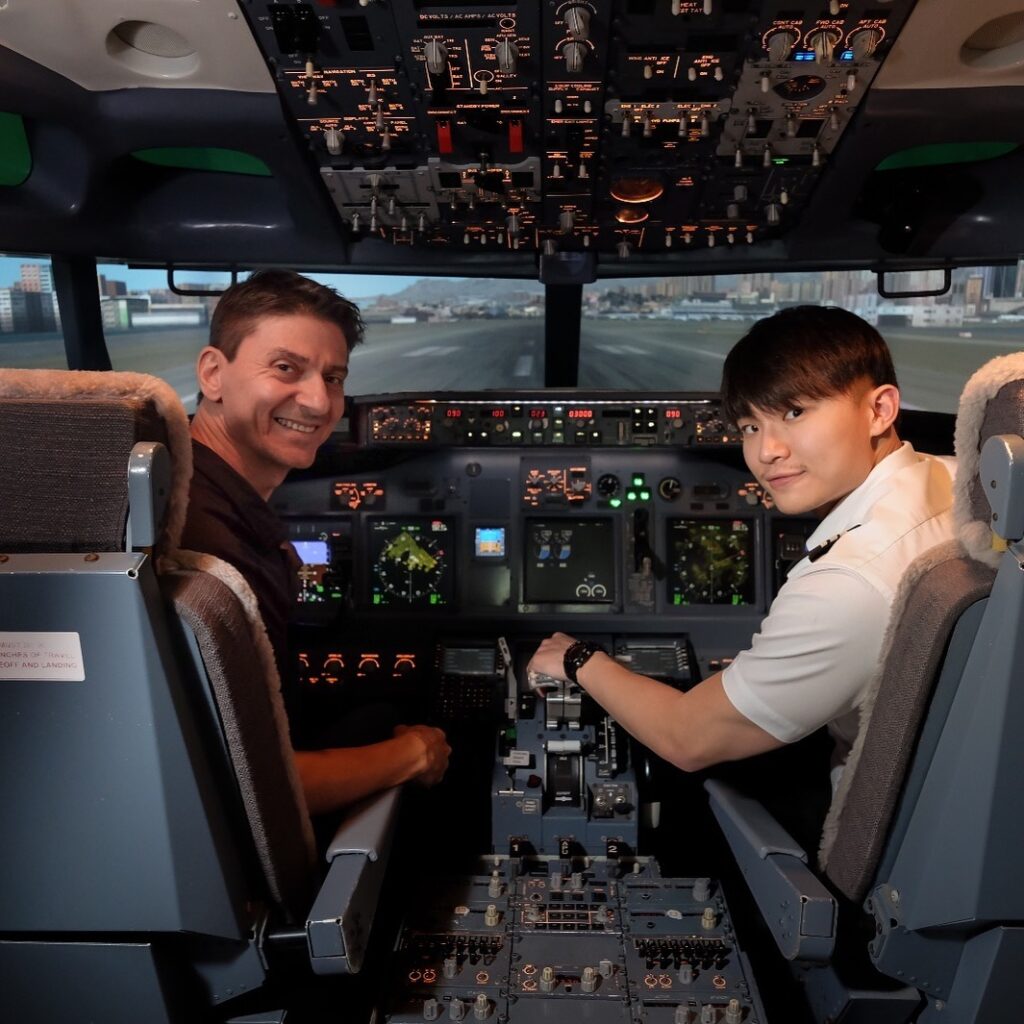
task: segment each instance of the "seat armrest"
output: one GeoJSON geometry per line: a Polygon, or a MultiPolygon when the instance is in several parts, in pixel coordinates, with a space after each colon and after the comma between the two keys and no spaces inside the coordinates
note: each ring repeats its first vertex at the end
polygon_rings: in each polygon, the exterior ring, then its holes
{"type": "Polygon", "coordinates": [[[397,786],[361,801],[349,810],[328,847],[327,856],[330,866],[306,922],[307,942],[312,970],[318,974],[355,974],[361,970],[387,864],[398,814],[401,789],[397,786]]]}
{"type": "Polygon", "coordinates": [[[834,951],[837,916],[836,901],[806,863],[808,855],[759,803],[716,779],[705,782],[711,806],[755,900],[783,956],[789,960],[826,962],[834,951]]]}
{"type": "Polygon", "coordinates": [[[351,806],[339,826],[326,851],[326,860],[331,863],[339,855],[364,854],[372,861],[377,861],[382,855],[386,858],[397,818],[402,788],[397,786],[373,795],[351,806]]]}

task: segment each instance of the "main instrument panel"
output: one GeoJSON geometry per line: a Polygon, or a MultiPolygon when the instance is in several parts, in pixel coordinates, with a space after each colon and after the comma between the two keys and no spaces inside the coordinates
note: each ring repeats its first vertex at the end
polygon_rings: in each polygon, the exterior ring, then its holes
{"type": "Polygon", "coordinates": [[[400,679],[434,664],[436,638],[458,631],[479,636],[566,631],[599,633],[610,638],[691,634],[704,673],[747,644],[791,564],[800,558],[814,522],[781,516],[743,463],[738,432],[713,394],[658,394],[641,400],[623,394],[543,391],[359,397],[313,470],[288,481],[272,498],[302,559],[296,618],[318,636],[383,637],[315,652],[303,673],[317,680],[328,654],[340,659],[325,676],[400,679]]]}
{"type": "Polygon", "coordinates": [[[774,586],[769,564],[779,561],[788,527],[772,513],[770,501],[738,457],[739,432],[726,420],[715,395],[645,398],[640,404],[612,396],[537,396],[361,398],[349,420],[351,452],[376,463],[370,472],[345,472],[345,454],[327,457],[338,470],[321,479],[290,482],[274,497],[277,510],[287,518],[305,566],[300,599],[310,617],[324,619],[340,606],[395,611],[455,610],[467,617],[514,613],[597,612],[630,615],[669,613],[727,605],[763,610],[774,586]]]}

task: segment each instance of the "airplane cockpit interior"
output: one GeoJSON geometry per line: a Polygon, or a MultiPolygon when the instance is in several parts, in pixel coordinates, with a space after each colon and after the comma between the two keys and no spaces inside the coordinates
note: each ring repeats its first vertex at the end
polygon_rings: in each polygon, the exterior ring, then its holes
{"type": "Polygon", "coordinates": [[[458,1020],[514,1024],[1010,1024],[1024,1006],[1024,704],[1019,683],[1024,600],[1024,8],[1018,0],[140,0],[0,0],[0,1018],[21,1024],[404,1024],[458,1020]],[[919,451],[954,457],[953,538],[921,554],[901,579],[850,755],[833,793],[826,731],[756,757],[685,771],[634,737],[580,685],[530,668],[539,644],[556,631],[598,645],[622,666],[686,694],[749,647],[821,517],[784,514],[750,468],[719,388],[726,353],[760,319],[803,304],[846,308],[877,328],[892,349],[902,401],[898,433],[919,451]],[[193,464],[189,422],[202,398],[194,369],[222,291],[269,267],[326,282],[361,306],[366,341],[352,349],[343,414],[309,467],[294,469],[267,500],[295,559],[287,667],[276,664],[253,593],[234,567],[182,544],[193,464]],[[341,728],[369,743],[385,722],[441,728],[452,751],[442,782],[384,789],[328,821],[310,812],[292,742],[341,728]]]}

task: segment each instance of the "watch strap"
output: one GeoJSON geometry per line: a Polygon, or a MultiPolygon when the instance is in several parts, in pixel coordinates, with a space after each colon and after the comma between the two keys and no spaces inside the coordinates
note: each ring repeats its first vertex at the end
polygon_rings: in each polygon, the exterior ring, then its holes
{"type": "Polygon", "coordinates": [[[588,641],[576,641],[566,650],[563,659],[563,671],[568,680],[578,685],[577,673],[595,653],[605,651],[599,644],[588,641]]]}

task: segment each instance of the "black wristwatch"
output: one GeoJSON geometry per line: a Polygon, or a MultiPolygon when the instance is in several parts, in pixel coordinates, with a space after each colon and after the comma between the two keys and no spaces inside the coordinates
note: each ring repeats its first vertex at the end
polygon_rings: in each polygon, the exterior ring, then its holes
{"type": "Polygon", "coordinates": [[[563,671],[568,680],[578,685],[577,673],[594,654],[599,652],[606,653],[601,645],[587,641],[576,641],[566,651],[563,657],[563,671]]]}

